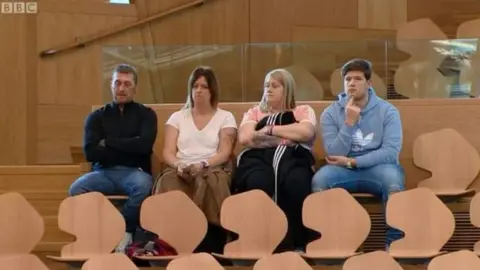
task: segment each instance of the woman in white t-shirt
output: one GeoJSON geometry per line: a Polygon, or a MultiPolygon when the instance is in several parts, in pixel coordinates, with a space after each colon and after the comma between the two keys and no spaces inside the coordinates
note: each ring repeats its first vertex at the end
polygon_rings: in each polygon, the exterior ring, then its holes
{"type": "Polygon", "coordinates": [[[166,122],[163,155],[163,161],[168,166],[157,179],[155,186],[155,194],[175,190],[184,191],[204,212],[209,222],[209,231],[206,238],[197,251],[222,253],[226,238],[221,228],[219,219],[221,204],[225,198],[230,195],[230,183],[231,179],[228,164],[232,157],[237,135],[237,128],[236,121],[232,113],[221,109],[217,107],[219,96],[219,86],[215,75],[212,69],[208,67],[197,67],[192,73],[188,81],[188,96],[184,108],[172,114],[166,122]]]}

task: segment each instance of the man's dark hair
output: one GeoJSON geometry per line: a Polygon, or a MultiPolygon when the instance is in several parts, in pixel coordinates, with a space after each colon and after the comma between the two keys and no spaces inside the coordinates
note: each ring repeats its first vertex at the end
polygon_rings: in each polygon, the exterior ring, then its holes
{"type": "Polygon", "coordinates": [[[120,64],[116,66],[113,72],[113,74],[118,73],[123,73],[132,74],[133,76],[134,84],[137,85],[138,78],[138,74],[136,69],[132,66],[127,64],[120,64]]]}
{"type": "Polygon", "coordinates": [[[366,80],[370,80],[372,75],[372,66],[371,62],[368,61],[363,59],[353,59],[348,62],[342,67],[341,71],[342,77],[345,77],[348,72],[353,71],[359,71],[363,73],[366,80]]]}

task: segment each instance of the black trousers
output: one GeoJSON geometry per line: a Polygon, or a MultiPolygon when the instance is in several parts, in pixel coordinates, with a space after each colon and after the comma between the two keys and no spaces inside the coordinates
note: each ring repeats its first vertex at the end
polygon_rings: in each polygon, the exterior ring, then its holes
{"type": "MultiPolygon", "coordinates": [[[[288,221],[288,231],[286,237],[279,246],[277,250],[279,252],[298,249],[304,249],[311,238],[315,237],[314,233],[304,226],[302,220],[302,213],[303,203],[307,196],[311,194],[311,181],[314,173],[311,168],[304,166],[298,167],[292,166],[288,171],[284,172],[280,178],[282,180],[277,183],[277,201],[278,205],[284,212],[288,221]]],[[[262,190],[272,198],[275,191],[275,175],[271,166],[256,166],[250,168],[248,175],[244,175],[243,181],[243,187],[244,191],[248,191],[256,189],[262,190]]]]}

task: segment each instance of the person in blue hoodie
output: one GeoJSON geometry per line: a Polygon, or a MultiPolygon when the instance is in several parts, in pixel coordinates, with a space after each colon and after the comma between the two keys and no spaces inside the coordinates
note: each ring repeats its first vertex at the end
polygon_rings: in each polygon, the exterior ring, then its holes
{"type": "MultiPolygon", "coordinates": [[[[399,162],[399,155],[402,145],[402,127],[400,115],[398,109],[391,104],[376,95],[371,83],[372,67],[371,62],[360,59],[353,59],[343,66],[341,72],[344,82],[344,91],[339,95],[338,100],[324,110],[320,118],[320,124],[327,164],[318,170],[312,179],[312,191],[316,192],[333,188],[343,188],[352,193],[368,193],[380,197],[385,204],[390,194],[404,190],[404,171],[399,162]]],[[[388,248],[392,241],[403,237],[401,232],[393,228],[387,228],[386,247],[388,248]]]]}

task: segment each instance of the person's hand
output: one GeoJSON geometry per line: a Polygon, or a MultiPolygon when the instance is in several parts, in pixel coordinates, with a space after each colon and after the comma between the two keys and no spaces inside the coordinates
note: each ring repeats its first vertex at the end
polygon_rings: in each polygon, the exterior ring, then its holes
{"type": "Polygon", "coordinates": [[[282,142],[283,145],[289,146],[293,146],[297,144],[297,143],[291,140],[285,139],[283,139],[282,142]]]}
{"type": "Polygon", "coordinates": [[[189,173],[187,167],[187,165],[183,163],[181,163],[177,165],[176,166],[177,175],[181,177],[181,178],[185,178],[188,177],[189,173]]]}
{"type": "Polygon", "coordinates": [[[351,97],[347,103],[345,109],[345,121],[348,125],[352,126],[356,124],[359,119],[361,109],[353,103],[353,97],[351,97]]]}
{"type": "Polygon", "coordinates": [[[199,163],[192,164],[188,166],[189,170],[189,175],[193,177],[202,176],[202,178],[205,172],[205,169],[203,163],[199,162],[199,163]]]}
{"type": "Polygon", "coordinates": [[[346,166],[348,162],[348,158],[344,156],[327,156],[326,159],[327,163],[333,165],[346,166]]]}

